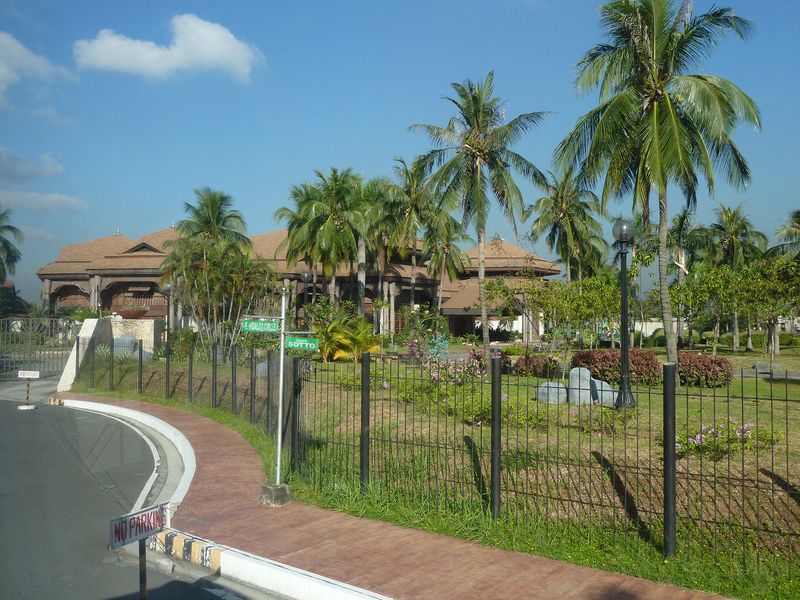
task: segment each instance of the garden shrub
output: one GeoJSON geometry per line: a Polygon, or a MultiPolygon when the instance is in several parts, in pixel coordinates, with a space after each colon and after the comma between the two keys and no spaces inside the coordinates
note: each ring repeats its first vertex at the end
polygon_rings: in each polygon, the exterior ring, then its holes
{"type": "Polygon", "coordinates": [[[580,412],[575,409],[571,409],[573,417],[577,414],[579,419],[578,426],[583,433],[602,433],[611,434],[625,430],[628,423],[636,419],[638,412],[637,408],[623,408],[619,409],[610,407],[596,406],[589,410],[587,409],[580,412]]]}
{"type": "MultiPolygon", "coordinates": [[[[612,384],[618,384],[620,380],[620,370],[621,350],[592,350],[574,352],[571,363],[571,367],[583,367],[588,368],[594,378],[602,380],[612,384]]],[[[630,384],[655,385],[661,382],[662,372],[662,367],[655,352],[651,350],[642,350],[630,349],[629,356],[630,384]]]]}
{"type": "Polygon", "coordinates": [[[691,352],[678,352],[678,371],[681,384],[698,387],[722,387],[727,385],[731,382],[733,375],[733,369],[731,361],[724,357],[716,356],[707,356],[691,352]]]}
{"type": "MultiPolygon", "coordinates": [[[[510,356],[503,351],[500,352],[501,364],[501,368],[505,373],[511,366],[511,361],[510,356]]],[[[483,362],[483,351],[478,349],[474,349],[469,351],[469,360],[479,362],[483,362]]],[[[494,352],[491,353],[494,355],[494,352]]]]}
{"type": "Polygon", "coordinates": [[[533,354],[528,354],[519,358],[515,365],[517,372],[521,375],[526,375],[549,378],[558,376],[561,368],[559,363],[556,358],[549,356],[545,356],[533,354]]]}
{"type": "MultiPolygon", "coordinates": [[[[790,332],[779,332],[779,343],[782,348],[786,348],[800,345],[800,337],[790,332]]],[[[755,350],[760,350],[764,348],[766,332],[762,331],[754,331],[751,335],[753,346],[755,350]]],[[[728,332],[720,335],[719,344],[732,347],[733,337],[733,332],[728,332]]],[[[746,343],[747,337],[746,329],[740,328],[740,347],[744,347],[746,343]]]]}
{"type": "Polygon", "coordinates": [[[647,339],[648,343],[649,341],[648,347],[662,347],[666,346],[666,340],[665,333],[663,328],[657,328],[647,339]]]}
{"type": "Polygon", "coordinates": [[[681,427],[676,435],[675,452],[678,458],[695,455],[707,455],[713,460],[718,460],[728,455],[745,450],[770,447],[777,441],[766,430],[758,429],[755,425],[747,423],[739,426],[733,417],[726,420],[717,420],[713,425],[709,426],[703,424],[681,427]]]}
{"type": "Polygon", "coordinates": [[[519,344],[514,344],[504,348],[503,350],[507,355],[512,356],[522,356],[526,354],[529,350],[524,346],[519,344]]]}

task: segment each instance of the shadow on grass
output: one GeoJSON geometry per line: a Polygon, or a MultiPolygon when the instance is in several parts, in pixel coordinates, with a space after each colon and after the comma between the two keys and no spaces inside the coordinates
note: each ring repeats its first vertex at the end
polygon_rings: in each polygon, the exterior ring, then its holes
{"type": "Polygon", "coordinates": [[[662,545],[655,541],[649,529],[641,518],[633,495],[630,493],[611,462],[603,455],[597,451],[592,451],[591,454],[597,461],[612,483],[615,492],[624,509],[627,517],[634,525],[640,538],[647,543],[660,551],[663,551],[662,545]]]}
{"type": "Polygon", "coordinates": [[[463,440],[469,451],[475,485],[479,494],[484,509],[488,511],[490,503],[490,495],[487,489],[484,477],[482,472],[482,468],[479,454],[474,441],[469,435],[464,435],[463,440]]]}
{"type": "Polygon", "coordinates": [[[792,500],[800,506],[800,488],[799,488],[792,484],[787,480],[773,472],[765,468],[760,469],[761,473],[770,478],[773,482],[787,493],[792,500]]]}

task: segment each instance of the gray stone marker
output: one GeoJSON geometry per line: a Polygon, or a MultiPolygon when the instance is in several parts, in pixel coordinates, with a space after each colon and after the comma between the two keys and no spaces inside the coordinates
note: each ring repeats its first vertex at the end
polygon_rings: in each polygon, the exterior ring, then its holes
{"type": "Polygon", "coordinates": [[[612,407],[615,405],[616,397],[616,393],[610,384],[604,381],[592,378],[591,383],[592,400],[595,404],[608,407],[612,407]]]}
{"type": "Polygon", "coordinates": [[[568,398],[567,389],[562,383],[556,382],[547,382],[538,385],[536,389],[536,400],[542,402],[550,404],[563,404],[567,402],[568,398]]]}
{"type": "Polygon", "coordinates": [[[575,367],[570,370],[569,379],[569,387],[568,392],[569,402],[573,404],[589,404],[592,402],[591,381],[591,375],[589,370],[583,367],[575,367]]]}

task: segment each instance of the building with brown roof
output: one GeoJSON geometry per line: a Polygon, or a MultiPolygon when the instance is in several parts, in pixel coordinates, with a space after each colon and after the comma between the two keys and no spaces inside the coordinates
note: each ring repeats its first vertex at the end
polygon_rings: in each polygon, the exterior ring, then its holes
{"type": "MultiPolygon", "coordinates": [[[[172,227],[132,240],[119,234],[63,247],[56,260],[40,268],[37,273],[43,284],[43,300],[52,307],[72,306],[119,312],[132,305],[147,306],[146,317],[163,317],[166,313],[166,303],[161,291],[161,266],[168,253],[164,243],[177,237],[177,231],[172,227]]],[[[318,269],[304,263],[289,263],[281,244],[288,234],[285,229],[253,236],[251,240],[255,254],[271,262],[273,270],[284,283],[293,290],[293,302],[301,306],[305,294],[325,294],[328,281],[318,269]],[[311,275],[311,281],[304,285],[301,278],[306,271],[311,275]]],[[[410,256],[404,259],[393,255],[382,275],[372,268],[367,270],[366,289],[366,312],[371,313],[374,302],[379,299],[385,302],[380,316],[381,330],[398,329],[400,324],[395,317],[395,307],[410,303],[410,294],[412,269],[410,256]]],[[[450,322],[451,332],[456,335],[473,332],[480,315],[478,301],[478,250],[476,246],[466,252],[471,262],[461,279],[450,281],[448,277],[442,282],[443,312],[450,322]]],[[[542,277],[559,273],[558,266],[504,240],[495,240],[486,246],[486,277],[542,277]]],[[[423,264],[417,264],[414,304],[434,304],[439,283],[423,264]]],[[[343,265],[336,272],[336,295],[340,298],[355,301],[357,297],[356,265],[343,265]]],[[[538,338],[538,318],[534,331],[524,324],[531,319],[521,319],[518,328],[526,337],[538,338]]],[[[417,245],[417,262],[421,263],[421,245],[417,245]]],[[[499,310],[491,306],[490,314],[497,318],[499,310]]]]}

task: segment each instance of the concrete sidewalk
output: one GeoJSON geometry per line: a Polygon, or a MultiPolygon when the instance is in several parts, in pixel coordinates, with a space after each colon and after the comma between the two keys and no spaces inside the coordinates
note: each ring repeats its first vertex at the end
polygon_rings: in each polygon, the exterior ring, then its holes
{"type": "Polygon", "coordinates": [[[474,543],[295,503],[275,509],[262,506],[257,502],[265,476],[258,456],[243,438],[223,426],[192,413],[140,401],[112,399],[65,393],[60,396],[117,405],[155,416],[181,431],[191,444],[196,458],[196,471],[192,483],[172,521],[172,527],[208,540],[397,599],[434,600],[465,598],[517,599],[521,598],[642,599],[694,599],[719,597],[636,578],[520,553],[482,547],[474,543]]]}

